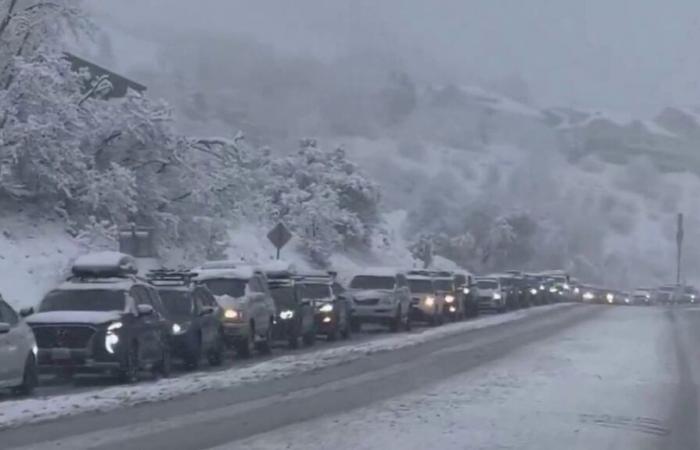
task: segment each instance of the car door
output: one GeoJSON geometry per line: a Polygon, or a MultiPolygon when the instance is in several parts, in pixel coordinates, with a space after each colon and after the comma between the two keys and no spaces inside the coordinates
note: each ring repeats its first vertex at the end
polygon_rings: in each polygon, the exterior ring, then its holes
{"type": "Polygon", "coordinates": [[[19,326],[19,318],[12,308],[2,300],[0,300],[0,322],[9,324],[10,328],[9,332],[0,334],[0,384],[5,383],[13,382],[20,378],[23,370],[25,355],[21,354],[23,347],[23,340],[22,331],[19,326]]]}
{"type": "Polygon", "coordinates": [[[206,291],[200,289],[196,289],[193,294],[195,306],[195,316],[194,321],[199,324],[201,332],[203,344],[206,348],[212,348],[215,342],[218,334],[218,321],[216,317],[215,308],[212,303],[216,301],[213,298],[209,299],[206,291]]]}
{"type": "Polygon", "coordinates": [[[159,313],[152,301],[145,286],[137,285],[132,287],[131,294],[136,302],[137,309],[139,305],[147,305],[153,308],[153,314],[147,315],[137,315],[134,323],[136,328],[135,330],[139,347],[139,356],[149,361],[156,361],[160,359],[161,355],[162,325],[159,313]]]}

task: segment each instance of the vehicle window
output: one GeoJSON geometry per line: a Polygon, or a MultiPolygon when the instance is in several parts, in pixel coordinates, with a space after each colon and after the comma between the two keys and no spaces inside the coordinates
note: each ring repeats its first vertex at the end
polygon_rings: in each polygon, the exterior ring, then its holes
{"type": "Polygon", "coordinates": [[[206,290],[201,288],[196,291],[196,295],[200,300],[202,305],[208,307],[216,307],[217,305],[215,300],[211,294],[206,290]]]}
{"type": "Polygon", "coordinates": [[[134,298],[137,305],[148,305],[154,307],[150,297],[148,291],[145,287],[136,285],[138,286],[133,286],[132,291],[132,295],[134,298]]]}
{"type": "Polygon", "coordinates": [[[210,279],[202,282],[214,296],[223,296],[225,295],[236,298],[243,297],[245,294],[246,287],[248,283],[248,280],[242,279],[210,279]]]}
{"type": "Polygon", "coordinates": [[[452,280],[450,279],[435,279],[434,282],[435,289],[439,291],[453,291],[454,289],[454,285],[452,280]]]}
{"type": "Polygon", "coordinates": [[[160,296],[166,312],[174,316],[190,316],[194,311],[194,304],[192,296],[189,292],[181,290],[160,290],[160,296]]]}
{"type": "Polygon", "coordinates": [[[77,290],[58,290],[50,292],[42,301],[38,309],[39,312],[57,311],[124,311],[126,307],[126,292],[115,290],[84,290],[81,289],[77,290]]]}
{"type": "Polygon", "coordinates": [[[10,306],[3,301],[0,301],[0,322],[8,323],[12,326],[17,324],[19,320],[18,316],[10,306]]]}
{"type": "Polygon", "coordinates": [[[496,281],[492,280],[477,280],[476,285],[478,288],[483,289],[496,289],[498,288],[498,284],[496,281]]]}
{"type": "Polygon", "coordinates": [[[434,289],[433,284],[431,280],[423,280],[409,279],[408,281],[409,287],[412,293],[434,293],[434,289]]]}
{"type": "Polygon", "coordinates": [[[329,298],[332,294],[331,289],[329,285],[325,284],[304,283],[305,291],[305,297],[315,299],[329,298]]]}
{"type": "Polygon", "coordinates": [[[357,289],[394,289],[395,281],[393,277],[369,276],[361,275],[353,278],[350,284],[350,288],[357,289]]]}
{"type": "Polygon", "coordinates": [[[341,294],[345,292],[345,288],[339,283],[336,282],[332,284],[334,293],[339,294],[341,294]]]}
{"type": "Polygon", "coordinates": [[[272,287],[270,291],[275,303],[279,307],[292,307],[296,305],[295,289],[294,286],[279,286],[277,287],[272,287]]]}

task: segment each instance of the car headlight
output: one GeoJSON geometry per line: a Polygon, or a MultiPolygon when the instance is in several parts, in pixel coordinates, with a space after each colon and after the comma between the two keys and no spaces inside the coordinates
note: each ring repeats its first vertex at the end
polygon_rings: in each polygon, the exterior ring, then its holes
{"type": "Polygon", "coordinates": [[[466,288],[463,288],[463,293],[468,295],[470,293],[470,289],[468,287],[464,287],[466,288]]]}
{"type": "Polygon", "coordinates": [[[32,353],[34,354],[35,358],[38,356],[38,347],[36,343],[32,345],[32,353]]]}
{"type": "Polygon", "coordinates": [[[529,291],[531,295],[536,295],[538,292],[538,290],[534,288],[531,288],[529,291]]]}
{"type": "Polygon", "coordinates": [[[123,323],[119,321],[118,322],[114,322],[110,324],[107,328],[108,333],[109,332],[112,332],[119,329],[123,327],[123,323]]]}
{"type": "Polygon", "coordinates": [[[540,285],[539,288],[540,291],[544,291],[545,290],[545,286],[544,285],[540,285]]]}
{"type": "Polygon", "coordinates": [[[445,298],[445,302],[448,303],[453,303],[455,301],[455,297],[452,295],[446,295],[445,298]]]}
{"type": "Polygon", "coordinates": [[[425,298],[424,302],[426,306],[430,307],[434,306],[435,302],[435,300],[433,297],[429,296],[425,298]]]}
{"type": "Polygon", "coordinates": [[[630,303],[630,299],[629,298],[625,298],[625,303],[629,304],[630,303]]]}
{"type": "Polygon", "coordinates": [[[586,292],[583,294],[583,298],[586,300],[590,300],[594,299],[594,294],[590,292],[586,292]]]}
{"type": "Polygon", "coordinates": [[[558,291],[556,287],[550,287],[549,290],[550,293],[557,293],[558,291]]]}
{"type": "Polygon", "coordinates": [[[290,310],[284,310],[280,312],[280,318],[284,320],[288,320],[293,318],[294,316],[294,311],[290,310]]]}
{"type": "Polygon", "coordinates": [[[233,309],[226,309],[224,312],[224,316],[226,319],[237,320],[235,319],[240,319],[242,316],[239,312],[233,309]]]}
{"type": "Polygon", "coordinates": [[[564,286],[562,286],[564,290],[568,290],[570,289],[570,285],[566,283],[564,284],[562,285],[564,286]]]}
{"type": "Polygon", "coordinates": [[[173,323],[172,326],[172,332],[174,335],[178,335],[182,334],[186,332],[186,327],[177,323],[173,323]]]}
{"type": "Polygon", "coordinates": [[[493,299],[496,300],[500,300],[502,299],[502,295],[499,293],[497,292],[493,294],[493,299]]]}
{"type": "Polygon", "coordinates": [[[574,291],[574,294],[578,295],[580,293],[580,289],[577,287],[575,287],[573,293],[574,291]]]}
{"type": "Polygon", "coordinates": [[[326,303],[319,307],[319,312],[326,313],[332,312],[334,308],[332,303],[326,303]]]}
{"type": "Polygon", "coordinates": [[[607,295],[606,293],[606,298],[609,303],[612,303],[614,299],[614,295],[610,293],[608,293],[607,295]]]}

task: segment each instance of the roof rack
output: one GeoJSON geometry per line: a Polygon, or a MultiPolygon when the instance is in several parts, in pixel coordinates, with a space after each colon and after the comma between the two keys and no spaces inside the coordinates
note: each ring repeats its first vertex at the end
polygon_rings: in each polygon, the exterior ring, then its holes
{"type": "Polygon", "coordinates": [[[171,285],[180,286],[187,286],[191,284],[192,280],[196,277],[196,273],[186,270],[158,269],[147,272],[147,278],[151,284],[159,286],[171,285]]]}

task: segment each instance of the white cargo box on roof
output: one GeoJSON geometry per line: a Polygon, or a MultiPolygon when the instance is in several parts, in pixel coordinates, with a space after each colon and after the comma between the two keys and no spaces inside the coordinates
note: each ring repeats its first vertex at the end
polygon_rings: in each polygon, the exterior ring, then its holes
{"type": "Polygon", "coordinates": [[[105,278],[90,278],[82,279],[82,281],[66,281],[60,284],[56,289],[57,290],[65,291],[86,290],[99,290],[122,291],[128,291],[133,286],[133,282],[124,278],[119,278],[107,277],[105,278]]]}
{"type": "Polygon", "coordinates": [[[132,275],[138,272],[135,259],[131,256],[123,253],[107,251],[84,255],[77,258],[72,266],[72,271],[75,276],[117,276],[132,275]]]}
{"type": "Polygon", "coordinates": [[[214,269],[196,270],[197,276],[193,279],[196,281],[204,281],[214,279],[232,279],[249,280],[254,276],[256,272],[255,268],[248,266],[239,266],[239,267],[228,269],[214,269]]]}

